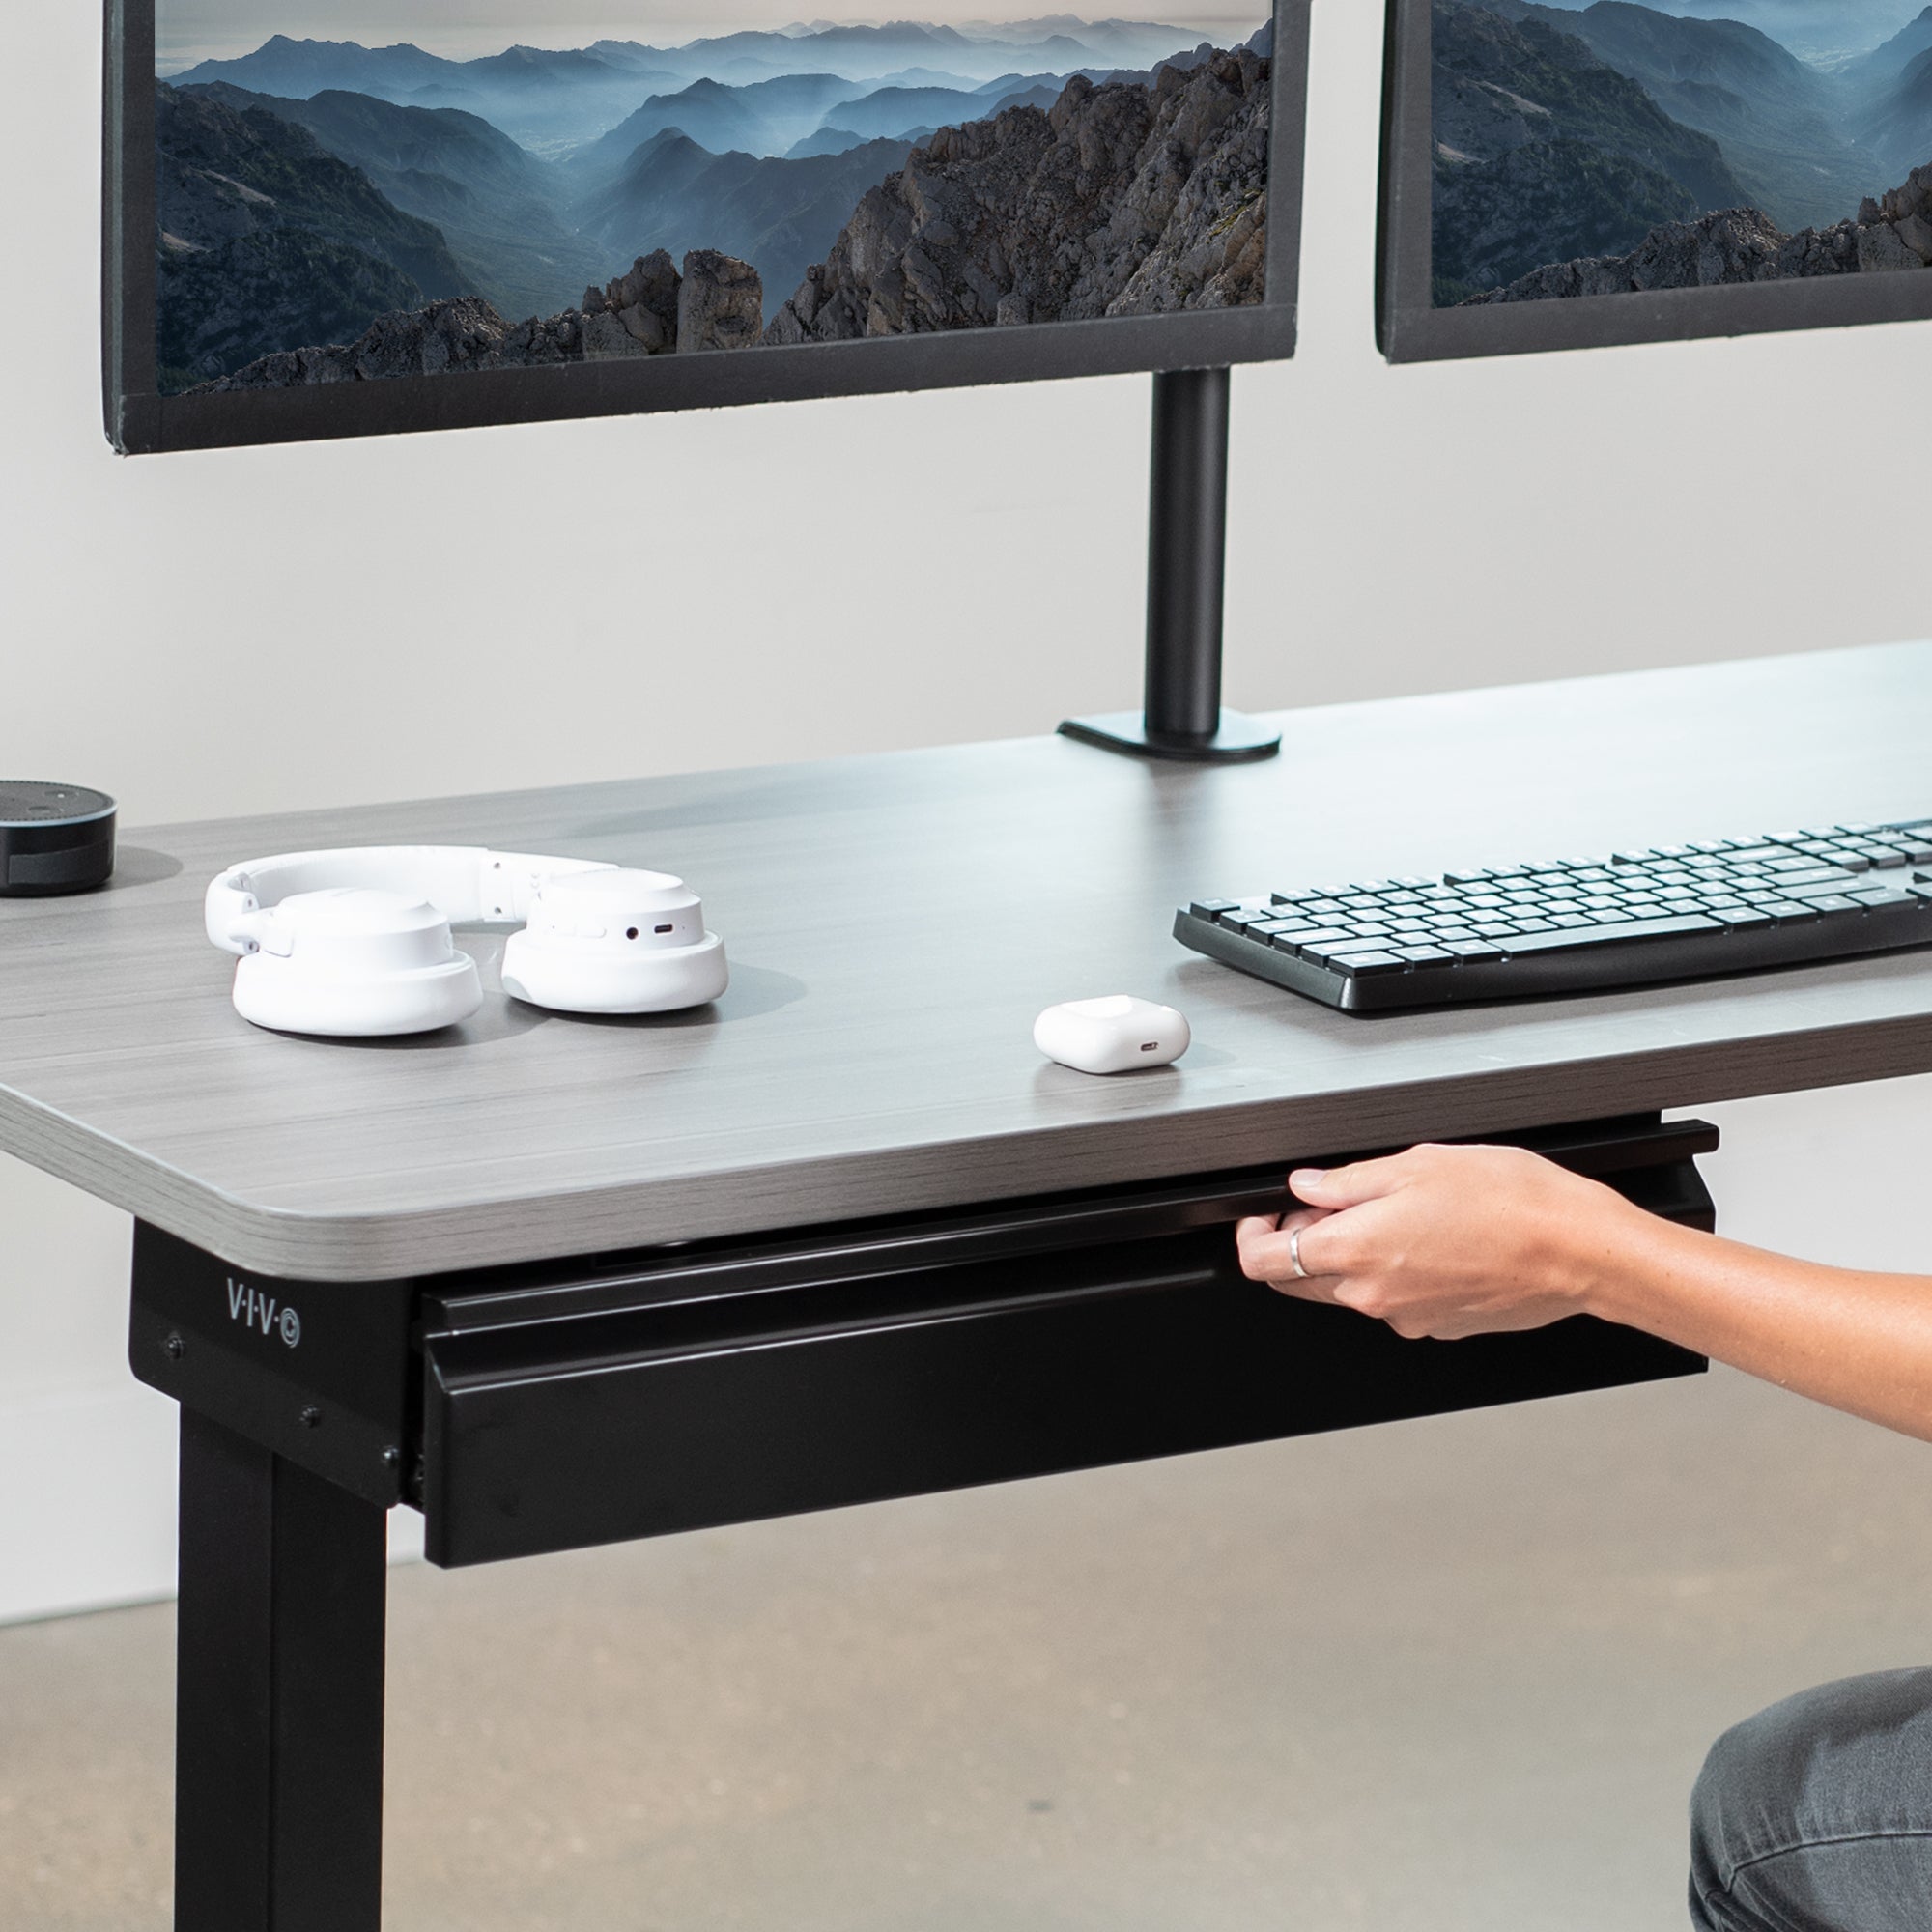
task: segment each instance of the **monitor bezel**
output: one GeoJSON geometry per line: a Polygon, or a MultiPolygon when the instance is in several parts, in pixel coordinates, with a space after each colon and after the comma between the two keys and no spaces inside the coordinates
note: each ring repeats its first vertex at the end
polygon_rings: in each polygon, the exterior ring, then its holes
{"type": "Polygon", "coordinates": [[[203,396],[160,396],[156,377],[155,127],[156,0],[106,0],[102,317],[104,408],[108,440],[123,455],[245,446],[1091,376],[1221,366],[1292,357],[1295,349],[1309,41],[1309,0],[1276,0],[1266,302],[1251,307],[625,360],[203,396]],[[1294,190],[1276,201],[1276,185],[1285,180],[1294,190]]]}
{"type": "Polygon", "coordinates": [[[1911,321],[1932,317],[1932,268],[1916,276],[1908,271],[1700,289],[1662,291],[1450,309],[1431,306],[1433,189],[1432,0],[1388,0],[1385,51],[1383,150],[1378,233],[1377,321],[1378,347],[1391,363],[1441,360],[1911,321]]]}

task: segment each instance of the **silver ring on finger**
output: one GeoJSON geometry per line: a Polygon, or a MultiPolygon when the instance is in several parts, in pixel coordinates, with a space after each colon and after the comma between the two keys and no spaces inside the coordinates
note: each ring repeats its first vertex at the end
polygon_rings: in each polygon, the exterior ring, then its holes
{"type": "Polygon", "coordinates": [[[1291,1231],[1289,1242],[1289,1257],[1295,1279],[1309,1279],[1309,1273],[1302,1262],[1299,1250],[1301,1228],[1297,1227],[1291,1231]]]}

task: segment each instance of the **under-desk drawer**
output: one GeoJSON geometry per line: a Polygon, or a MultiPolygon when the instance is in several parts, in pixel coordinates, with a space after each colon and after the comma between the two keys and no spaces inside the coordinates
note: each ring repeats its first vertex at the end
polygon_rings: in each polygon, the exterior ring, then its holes
{"type": "MultiPolygon", "coordinates": [[[[826,1229],[789,1242],[695,1252],[568,1279],[536,1278],[425,1298],[422,1496],[431,1559],[458,1565],[1693,1373],[1703,1360],[1646,1336],[1581,1319],[1531,1333],[1416,1344],[1346,1311],[1289,1299],[1239,1275],[1229,1232],[1236,1217],[1284,1206],[1279,1170],[859,1229],[826,1229]]],[[[1715,1128],[1645,1119],[1524,1138],[1669,1217],[1709,1227],[1713,1211],[1692,1158],[1716,1146],[1715,1128]]]]}

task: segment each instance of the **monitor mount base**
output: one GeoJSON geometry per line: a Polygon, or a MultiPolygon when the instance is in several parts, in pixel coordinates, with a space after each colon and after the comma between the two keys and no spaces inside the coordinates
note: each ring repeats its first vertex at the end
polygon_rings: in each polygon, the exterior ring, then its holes
{"type": "Polygon", "coordinates": [[[1231,372],[1223,368],[1161,373],[1154,376],[1145,702],[1143,711],[1068,720],[1058,728],[1068,738],[1121,754],[1173,762],[1224,763],[1263,760],[1280,752],[1281,735],[1262,721],[1221,708],[1231,372]]]}
{"type": "Polygon", "coordinates": [[[1221,710],[1218,728],[1205,737],[1158,734],[1150,727],[1146,711],[1115,713],[1065,721],[1059,727],[1060,734],[1085,744],[1127,755],[1177,762],[1208,763],[1251,762],[1275,756],[1281,749],[1281,734],[1265,722],[1240,712],[1221,710]]]}

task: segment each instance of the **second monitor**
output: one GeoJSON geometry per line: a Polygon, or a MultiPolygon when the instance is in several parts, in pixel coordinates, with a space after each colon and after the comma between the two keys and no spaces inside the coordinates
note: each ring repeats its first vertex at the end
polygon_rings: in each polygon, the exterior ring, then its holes
{"type": "Polygon", "coordinates": [[[1390,0],[1379,322],[1383,353],[1402,361],[1932,317],[1932,10],[1920,0],[1390,0]]]}

